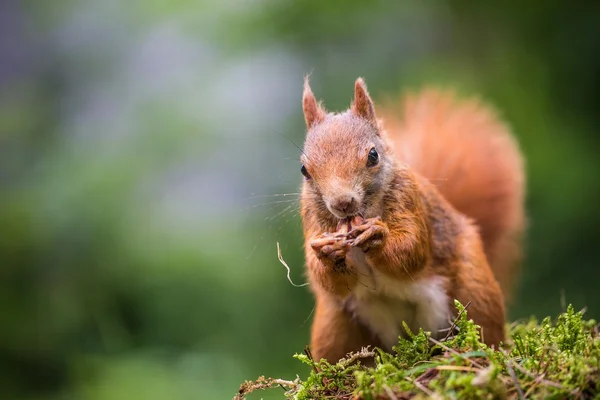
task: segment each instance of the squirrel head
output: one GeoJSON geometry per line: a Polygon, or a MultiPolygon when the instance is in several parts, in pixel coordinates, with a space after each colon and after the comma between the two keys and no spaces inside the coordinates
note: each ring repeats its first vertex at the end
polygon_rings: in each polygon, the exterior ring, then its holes
{"type": "Polygon", "coordinates": [[[382,188],[386,187],[393,176],[393,161],[375,115],[374,105],[362,77],[356,80],[354,90],[354,99],[349,109],[341,113],[328,113],[321,103],[317,102],[306,77],[304,85],[303,109],[307,127],[307,133],[301,157],[302,166],[301,171],[304,176],[303,198],[313,206],[316,205],[321,217],[342,219],[356,215],[360,215],[366,218],[381,214],[381,200],[384,194],[382,188]]]}

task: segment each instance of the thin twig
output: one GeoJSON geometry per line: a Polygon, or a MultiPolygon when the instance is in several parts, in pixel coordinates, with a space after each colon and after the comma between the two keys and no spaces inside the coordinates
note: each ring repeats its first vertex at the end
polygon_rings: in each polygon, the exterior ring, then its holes
{"type": "MultiPolygon", "coordinates": [[[[548,346],[544,346],[543,351],[538,363],[537,369],[537,373],[540,373],[540,368],[542,367],[544,360],[546,354],[548,349],[548,346]]],[[[543,369],[545,373],[547,367],[543,369]]]]}
{"type": "Polygon", "coordinates": [[[424,385],[419,382],[415,380],[413,381],[415,385],[415,386],[421,390],[428,395],[428,396],[433,397],[435,396],[434,392],[433,392],[424,385]]]}
{"type": "Polygon", "coordinates": [[[533,384],[531,385],[525,393],[524,396],[526,399],[529,395],[529,394],[539,386],[541,381],[545,375],[546,374],[542,374],[534,380],[533,384]]]}
{"type": "MultiPolygon", "coordinates": [[[[314,362],[314,359],[311,351],[309,345],[306,345],[304,351],[305,354],[309,359],[310,360],[314,362]]],[[[313,371],[316,373],[320,372],[319,371],[317,367],[313,363],[313,371]]]]}
{"type": "Polygon", "coordinates": [[[522,389],[517,378],[513,368],[512,368],[510,364],[511,364],[510,360],[507,360],[506,366],[510,376],[512,379],[515,387],[518,393],[519,397],[520,400],[524,400],[524,394],[522,389]]]}
{"type": "Polygon", "coordinates": [[[471,301],[469,301],[466,305],[458,314],[454,320],[446,336],[443,341],[446,341],[451,335],[455,327],[457,322],[461,316],[463,312],[467,310],[471,303],[471,301]]]}
{"type": "MultiPolygon", "coordinates": [[[[563,390],[568,390],[567,388],[556,382],[545,379],[543,379],[545,372],[541,375],[536,375],[530,371],[529,371],[517,363],[512,363],[513,366],[522,373],[544,385],[554,387],[563,390]]],[[[508,359],[509,355],[507,353],[505,349],[500,349],[508,359]]],[[[576,395],[578,393],[577,390],[569,390],[572,395],[576,395]]]]}
{"type": "Polygon", "coordinates": [[[435,369],[440,370],[453,370],[457,371],[474,372],[480,371],[480,369],[469,367],[462,366],[448,365],[439,365],[441,366],[436,366],[435,369]]]}
{"type": "MultiPolygon", "coordinates": [[[[545,379],[539,379],[539,382],[544,385],[554,387],[562,390],[566,390],[566,388],[560,384],[556,382],[545,379]]],[[[538,379],[539,377],[524,368],[517,363],[516,364],[515,362],[514,367],[524,374],[534,379],[538,379]]],[[[578,392],[574,390],[571,390],[570,392],[571,394],[575,394],[578,392]]],[[[542,377],[545,375],[541,375],[542,377]]]]}
{"type": "Polygon", "coordinates": [[[441,347],[445,350],[467,361],[480,368],[484,368],[484,366],[480,364],[468,357],[465,357],[461,354],[453,349],[452,349],[441,342],[437,340],[430,337],[429,336],[429,340],[435,344],[440,346],[441,347]]]}
{"type": "Polygon", "coordinates": [[[390,399],[391,400],[398,400],[397,396],[394,393],[388,385],[384,385],[382,386],[384,390],[390,399]]]}
{"type": "Polygon", "coordinates": [[[292,390],[297,388],[300,382],[299,378],[293,381],[286,380],[260,377],[260,378],[253,382],[246,382],[242,384],[238,392],[234,398],[234,400],[241,400],[245,399],[246,395],[253,392],[258,390],[262,390],[274,388],[279,386],[283,387],[287,391],[292,390]]]}
{"type": "Polygon", "coordinates": [[[278,258],[280,262],[287,270],[287,278],[291,285],[295,287],[303,287],[309,285],[309,283],[308,282],[303,284],[296,284],[292,281],[290,276],[291,272],[290,268],[284,260],[282,256],[281,251],[279,244],[279,242],[277,242],[277,248],[278,258]]]}
{"type": "Polygon", "coordinates": [[[364,347],[358,352],[353,353],[348,357],[341,360],[340,359],[340,364],[345,367],[353,363],[359,359],[366,358],[374,357],[376,352],[369,350],[369,347],[364,347]]]}

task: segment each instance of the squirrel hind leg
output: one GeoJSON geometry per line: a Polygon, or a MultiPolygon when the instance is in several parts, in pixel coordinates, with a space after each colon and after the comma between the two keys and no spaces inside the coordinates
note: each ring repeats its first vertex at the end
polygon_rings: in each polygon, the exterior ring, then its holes
{"type": "MultiPolygon", "coordinates": [[[[360,351],[363,348],[369,346],[372,348],[380,345],[378,341],[367,328],[354,319],[350,313],[341,307],[338,303],[325,299],[318,299],[315,312],[311,335],[311,350],[315,360],[325,359],[331,363],[335,363],[346,356],[348,353],[360,351]]],[[[367,364],[374,361],[361,359],[361,364],[367,364]]]]}

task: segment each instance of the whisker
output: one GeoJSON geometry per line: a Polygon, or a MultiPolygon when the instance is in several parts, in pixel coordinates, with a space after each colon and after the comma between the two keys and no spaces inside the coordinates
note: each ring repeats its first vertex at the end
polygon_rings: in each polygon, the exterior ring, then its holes
{"type": "Polygon", "coordinates": [[[296,202],[300,199],[288,199],[284,200],[277,200],[270,202],[260,203],[256,205],[268,205],[279,204],[283,204],[292,202],[296,202]]]}
{"type": "Polygon", "coordinates": [[[288,137],[284,135],[281,135],[290,141],[304,156],[308,158],[307,154],[304,151],[304,150],[288,137]]]}
{"type": "Polygon", "coordinates": [[[267,210],[271,210],[281,205],[288,204],[292,205],[296,204],[297,200],[289,200],[285,201],[278,201],[262,203],[251,205],[249,205],[245,207],[240,208],[241,211],[246,211],[256,209],[260,207],[266,207],[270,206],[272,207],[267,210]]]}
{"type": "Polygon", "coordinates": [[[262,195],[256,195],[245,198],[248,199],[256,199],[261,198],[280,197],[293,196],[297,196],[301,194],[300,192],[292,192],[290,193],[278,193],[262,195]]]}
{"type": "Polygon", "coordinates": [[[255,208],[257,207],[270,205],[285,204],[295,202],[299,201],[297,200],[299,199],[290,199],[286,200],[278,200],[270,202],[262,202],[248,207],[251,208],[255,208]]]}
{"type": "Polygon", "coordinates": [[[407,267],[403,265],[402,264],[403,268],[407,274],[413,282],[418,287],[420,287],[419,283],[416,281],[415,280],[409,272],[407,268],[405,268],[407,267]]]}
{"type": "Polygon", "coordinates": [[[363,273],[361,272],[355,271],[355,274],[367,277],[369,277],[372,275],[370,274],[363,273]]]}
{"type": "Polygon", "coordinates": [[[358,279],[358,275],[357,278],[356,278],[358,283],[359,283],[365,287],[371,290],[373,290],[375,289],[365,284],[361,281],[358,279]]]}
{"type": "Polygon", "coordinates": [[[258,245],[256,243],[253,248],[250,252],[246,258],[246,260],[249,260],[255,252],[257,249],[258,245]]]}
{"type": "Polygon", "coordinates": [[[277,218],[285,216],[287,213],[293,210],[292,207],[296,205],[293,203],[291,204],[290,204],[281,211],[273,215],[265,217],[265,220],[274,220],[277,218]]]}
{"type": "Polygon", "coordinates": [[[269,129],[274,133],[280,135],[292,143],[300,152],[306,156],[306,155],[302,148],[295,143],[292,139],[285,135],[281,133],[274,130],[275,129],[269,129]]]}
{"type": "Polygon", "coordinates": [[[315,310],[316,305],[317,304],[313,305],[311,312],[309,314],[302,324],[301,326],[303,326],[310,318],[314,312],[315,310]]]}

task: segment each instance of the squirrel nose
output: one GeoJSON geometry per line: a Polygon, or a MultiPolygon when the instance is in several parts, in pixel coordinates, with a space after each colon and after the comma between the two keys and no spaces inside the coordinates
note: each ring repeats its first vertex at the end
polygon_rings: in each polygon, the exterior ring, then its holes
{"type": "Polygon", "coordinates": [[[331,201],[330,206],[336,211],[340,213],[349,215],[356,211],[356,200],[350,194],[345,196],[340,196],[336,198],[331,201]]]}

